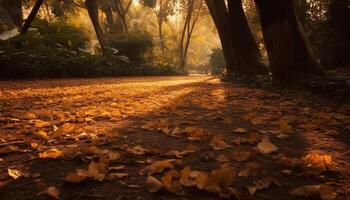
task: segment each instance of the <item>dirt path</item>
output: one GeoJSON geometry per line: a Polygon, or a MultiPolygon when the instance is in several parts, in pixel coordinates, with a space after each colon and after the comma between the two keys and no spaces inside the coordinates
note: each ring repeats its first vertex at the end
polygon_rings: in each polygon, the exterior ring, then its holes
{"type": "Polygon", "coordinates": [[[302,196],[310,191],[324,199],[350,199],[350,106],[322,100],[305,93],[269,91],[222,83],[215,77],[150,77],[8,82],[0,82],[0,199],[53,199],[57,196],[61,199],[87,200],[94,199],[216,199],[223,197],[246,199],[300,199],[295,192],[302,196]],[[147,174],[160,181],[149,178],[146,185],[147,174]],[[290,192],[295,188],[313,186],[290,192]],[[151,194],[147,189],[160,190],[151,194]]]}

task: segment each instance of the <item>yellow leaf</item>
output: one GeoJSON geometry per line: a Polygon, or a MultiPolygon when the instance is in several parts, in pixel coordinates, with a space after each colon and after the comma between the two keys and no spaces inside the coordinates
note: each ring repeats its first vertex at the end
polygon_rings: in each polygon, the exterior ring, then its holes
{"type": "Polygon", "coordinates": [[[35,126],[39,128],[43,128],[52,126],[52,123],[50,122],[48,122],[40,120],[36,120],[35,122],[35,126]]]}
{"type": "Polygon", "coordinates": [[[304,161],[304,165],[309,168],[318,170],[322,172],[326,170],[330,167],[331,167],[332,163],[332,158],[330,155],[314,154],[308,154],[310,155],[306,155],[303,159],[304,161]]]}
{"type": "Polygon", "coordinates": [[[12,178],[16,180],[23,176],[24,175],[20,170],[12,169],[8,168],[8,175],[12,177],[12,178]]]}
{"type": "Polygon", "coordinates": [[[42,158],[52,158],[56,159],[57,158],[65,156],[63,155],[65,154],[61,151],[56,149],[52,149],[45,151],[41,153],[39,153],[39,157],[42,158]]]}
{"type": "Polygon", "coordinates": [[[154,193],[158,191],[163,188],[163,184],[158,180],[155,178],[151,176],[147,176],[149,177],[146,180],[146,188],[149,193],[154,193]]]}
{"type": "Polygon", "coordinates": [[[49,138],[46,132],[41,130],[39,130],[36,134],[37,137],[41,139],[48,140],[49,138]]]}

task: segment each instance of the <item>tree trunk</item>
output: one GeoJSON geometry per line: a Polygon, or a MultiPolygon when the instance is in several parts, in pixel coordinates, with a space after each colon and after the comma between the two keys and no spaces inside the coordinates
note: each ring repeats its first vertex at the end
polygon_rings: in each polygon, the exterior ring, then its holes
{"type": "Polygon", "coordinates": [[[163,30],[163,17],[164,13],[163,8],[163,0],[160,0],[159,5],[159,11],[156,17],[157,17],[158,23],[159,42],[160,47],[161,51],[164,51],[165,49],[164,39],[163,30]]]}
{"type": "Polygon", "coordinates": [[[256,3],[259,9],[263,33],[269,58],[271,71],[275,80],[287,82],[296,81],[309,76],[313,74],[324,75],[324,72],[316,57],[310,47],[310,46],[297,17],[293,5],[292,0],[255,0],[256,3]]]}
{"type": "Polygon", "coordinates": [[[21,27],[23,22],[22,2],[22,0],[4,0],[0,2],[0,5],[7,11],[11,18],[12,23],[19,27],[21,27]]]}
{"type": "Polygon", "coordinates": [[[37,0],[34,5],[34,6],[31,11],[29,15],[25,21],[21,29],[21,32],[20,32],[23,36],[23,34],[27,33],[28,30],[31,24],[35,18],[40,8],[44,1],[45,0],[37,0]]]}
{"type": "Polygon", "coordinates": [[[258,73],[266,70],[266,66],[262,63],[262,57],[253,35],[251,31],[243,9],[242,0],[228,0],[228,8],[230,19],[231,26],[232,30],[232,37],[233,45],[236,50],[236,58],[238,61],[237,72],[243,74],[258,73]]]}
{"type": "Polygon", "coordinates": [[[237,59],[235,59],[236,55],[235,48],[234,50],[233,45],[232,34],[231,25],[229,21],[229,14],[226,7],[225,0],[205,0],[208,8],[216,27],[217,28],[222,47],[223,52],[225,60],[227,73],[231,74],[235,72],[235,70],[238,66],[237,59]]]}
{"type": "Polygon", "coordinates": [[[86,7],[90,18],[92,22],[97,37],[103,54],[104,52],[105,54],[105,46],[104,35],[101,27],[98,20],[98,6],[96,0],[85,0],[86,7]]]}

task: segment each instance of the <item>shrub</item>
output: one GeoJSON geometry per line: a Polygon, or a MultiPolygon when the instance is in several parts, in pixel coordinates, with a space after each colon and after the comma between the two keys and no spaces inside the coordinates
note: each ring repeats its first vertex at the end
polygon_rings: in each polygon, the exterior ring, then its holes
{"type": "Polygon", "coordinates": [[[212,75],[217,75],[221,73],[225,70],[225,65],[224,56],[222,50],[222,49],[217,48],[216,50],[215,48],[210,56],[210,62],[209,60],[212,75]]]}
{"type": "Polygon", "coordinates": [[[119,34],[110,38],[110,47],[117,49],[119,51],[119,55],[127,56],[132,63],[142,63],[144,62],[153,60],[153,53],[152,53],[154,45],[152,37],[149,33],[142,31],[132,31],[127,33],[119,34]]]}

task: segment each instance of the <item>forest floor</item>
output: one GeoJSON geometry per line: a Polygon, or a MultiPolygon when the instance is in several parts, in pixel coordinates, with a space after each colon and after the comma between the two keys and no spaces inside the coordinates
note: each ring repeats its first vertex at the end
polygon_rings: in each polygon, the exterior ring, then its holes
{"type": "Polygon", "coordinates": [[[0,82],[0,200],[24,199],[70,199],[74,200],[105,199],[114,200],[131,199],[188,199],[195,200],[227,198],[252,199],[302,199],[309,196],[315,199],[350,199],[350,105],[342,102],[319,98],[307,92],[289,90],[252,88],[244,85],[220,82],[217,78],[205,76],[191,76],[187,77],[148,77],[56,80],[0,82]]]}

